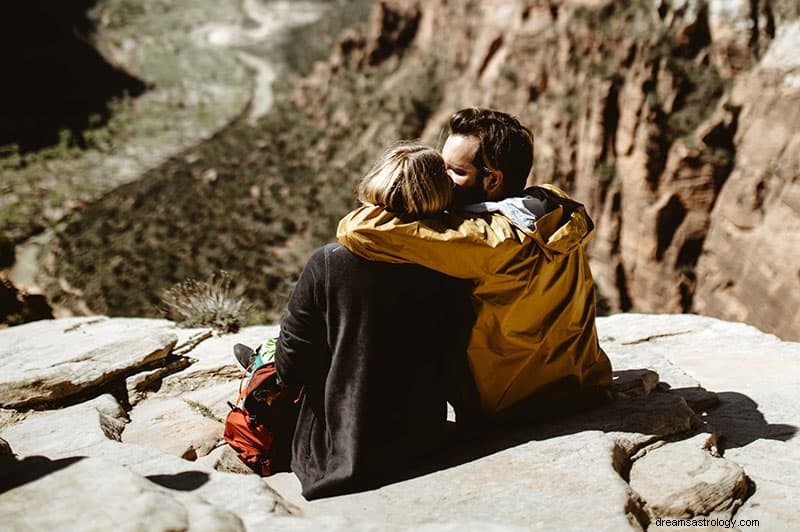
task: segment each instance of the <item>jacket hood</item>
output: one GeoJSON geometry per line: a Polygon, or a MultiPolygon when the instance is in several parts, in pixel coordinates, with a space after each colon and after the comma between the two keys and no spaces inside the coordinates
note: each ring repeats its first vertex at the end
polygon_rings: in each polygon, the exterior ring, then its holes
{"type": "Polygon", "coordinates": [[[535,240],[548,256],[552,254],[566,254],[589,241],[594,229],[594,224],[587,214],[583,205],[573,200],[562,190],[552,185],[538,185],[525,190],[522,196],[508,198],[495,202],[486,202],[465,206],[462,210],[469,213],[500,213],[510,220],[513,224],[535,240]]]}

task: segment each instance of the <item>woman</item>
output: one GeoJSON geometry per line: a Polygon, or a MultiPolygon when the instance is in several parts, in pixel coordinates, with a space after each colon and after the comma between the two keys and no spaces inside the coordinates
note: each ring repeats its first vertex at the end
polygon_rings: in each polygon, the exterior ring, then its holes
{"type": "MultiPolygon", "coordinates": [[[[306,386],[293,442],[292,469],[301,481],[304,496],[310,499],[377,487],[407,474],[423,456],[438,448],[446,433],[446,400],[454,404],[460,422],[478,409],[477,394],[469,385],[471,378],[466,362],[465,350],[473,319],[470,301],[471,283],[457,280],[416,265],[397,265],[365,261],[337,243],[314,252],[296,284],[282,325],[276,353],[276,368],[286,384],[306,386]]],[[[443,212],[450,204],[453,189],[440,153],[416,143],[403,143],[389,149],[360,183],[357,197],[363,202],[379,205],[404,219],[430,218],[443,212]]]]}

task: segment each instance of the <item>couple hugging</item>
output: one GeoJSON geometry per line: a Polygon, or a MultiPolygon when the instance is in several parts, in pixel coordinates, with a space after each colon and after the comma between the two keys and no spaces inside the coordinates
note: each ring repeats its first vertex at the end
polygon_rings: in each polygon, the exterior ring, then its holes
{"type": "Polygon", "coordinates": [[[439,451],[452,435],[486,433],[507,423],[526,422],[586,407],[605,401],[611,380],[610,362],[599,346],[596,332],[594,284],[583,246],[594,228],[583,207],[554,186],[525,187],[533,159],[533,134],[509,114],[470,107],[454,114],[442,153],[416,143],[403,143],[389,149],[360,183],[357,196],[363,205],[340,220],[337,235],[340,244],[330,244],[313,253],[296,285],[283,320],[275,354],[276,369],[284,383],[306,387],[293,440],[291,466],[309,499],[377,487],[413,468],[423,456],[439,451]],[[457,429],[448,430],[446,402],[454,406],[457,429]]]}

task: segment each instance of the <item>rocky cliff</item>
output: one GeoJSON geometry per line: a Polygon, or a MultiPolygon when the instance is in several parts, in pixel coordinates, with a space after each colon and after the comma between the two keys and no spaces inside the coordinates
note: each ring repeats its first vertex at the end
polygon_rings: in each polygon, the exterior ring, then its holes
{"type": "Polygon", "coordinates": [[[332,61],[319,67],[299,96],[320,123],[354,129],[348,141],[355,148],[399,131],[390,121],[401,123],[400,133],[438,143],[451,111],[472,104],[514,112],[533,128],[536,140],[533,182],[557,182],[586,204],[599,229],[589,249],[602,300],[609,310],[692,311],[749,322],[787,338],[800,339],[800,315],[793,311],[800,303],[800,202],[800,132],[800,61],[796,52],[800,43],[797,3],[776,1],[628,0],[517,1],[497,0],[482,2],[380,1],[368,33],[344,35],[332,61]],[[387,117],[370,111],[386,102],[408,99],[416,113],[387,117]],[[367,95],[357,89],[365,83],[371,87],[367,95]]]}
{"type": "Polygon", "coordinates": [[[166,320],[92,317],[40,321],[0,331],[0,521],[12,530],[70,529],[105,530],[125,524],[128,529],[167,530],[553,530],[658,530],[660,519],[718,520],[704,530],[736,529],[743,530],[792,530],[800,526],[796,501],[800,493],[800,445],[796,433],[800,418],[797,400],[800,371],[800,344],[780,341],[749,326],[696,316],[622,314],[597,320],[601,343],[614,364],[614,402],[586,413],[485,435],[439,455],[426,474],[367,492],[309,502],[301,497],[297,478],[287,472],[263,479],[248,472],[222,440],[222,421],[238,391],[239,370],[233,365],[232,346],[238,342],[254,345],[278,332],[277,327],[252,327],[221,338],[204,329],[179,329],[166,320]]]}
{"type": "Polygon", "coordinates": [[[276,317],[309,249],[332,238],[335,221],[353,205],[353,186],[383,147],[399,138],[419,137],[433,145],[441,142],[450,112],[468,105],[495,107],[517,114],[532,127],[536,138],[533,182],[555,182],[586,204],[598,227],[589,249],[602,307],[608,311],[696,312],[751,323],[788,339],[800,339],[800,241],[800,132],[800,61],[795,51],[800,44],[797,3],[789,0],[716,1],[694,0],[530,0],[444,1],[389,0],[376,2],[368,23],[342,32],[328,61],[318,62],[308,75],[279,84],[274,113],[253,127],[237,125],[144,176],[140,183],[120,189],[68,220],[49,258],[52,291],[60,305],[82,296],[93,311],[126,315],[151,313],[159,291],[188,275],[203,277],[216,267],[239,272],[253,300],[270,316],[276,317]]]}

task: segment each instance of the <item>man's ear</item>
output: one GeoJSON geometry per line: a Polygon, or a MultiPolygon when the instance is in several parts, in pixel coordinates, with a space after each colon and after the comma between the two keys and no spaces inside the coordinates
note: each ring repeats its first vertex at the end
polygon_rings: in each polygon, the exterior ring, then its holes
{"type": "Polygon", "coordinates": [[[497,199],[502,197],[503,183],[503,173],[499,170],[490,171],[483,179],[483,187],[486,192],[489,199],[497,199]]]}

